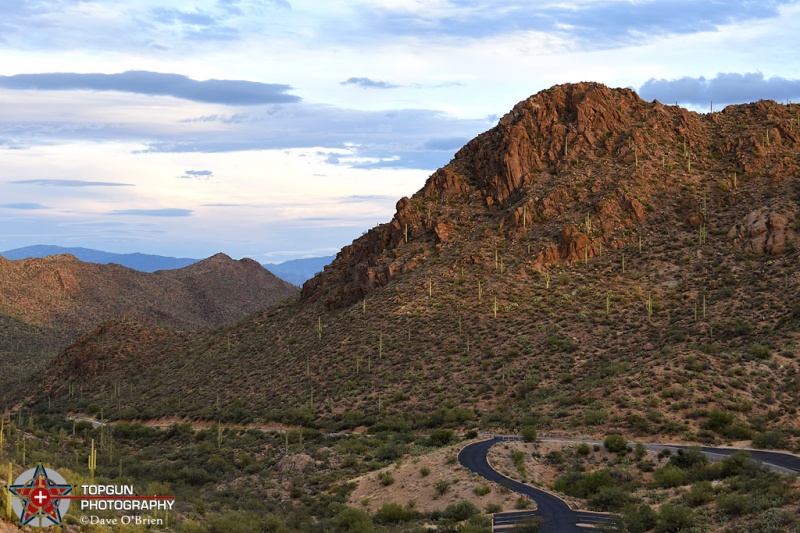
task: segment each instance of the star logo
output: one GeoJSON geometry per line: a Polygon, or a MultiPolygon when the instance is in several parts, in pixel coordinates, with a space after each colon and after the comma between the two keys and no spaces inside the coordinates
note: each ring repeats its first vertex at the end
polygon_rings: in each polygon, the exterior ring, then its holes
{"type": "Polygon", "coordinates": [[[21,524],[42,527],[61,524],[62,516],[67,510],[69,506],[69,499],[63,497],[70,493],[73,487],[67,484],[63,477],[53,470],[48,471],[40,464],[35,469],[31,469],[23,473],[9,489],[13,498],[12,507],[20,519],[21,524]]]}

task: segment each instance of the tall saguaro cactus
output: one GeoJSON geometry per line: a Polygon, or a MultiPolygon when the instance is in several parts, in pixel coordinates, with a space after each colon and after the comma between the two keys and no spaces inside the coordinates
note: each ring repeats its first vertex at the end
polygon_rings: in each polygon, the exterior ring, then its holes
{"type": "Polygon", "coordinates": [[[97,454],[95,448],[95,442],[92,438],[91,445],[91,449],[90,454],[88,460],[88,466],[90,473],[91,480],[91,484],[94,484],[94,480],[95,472],[97,465],[97,454]]]}

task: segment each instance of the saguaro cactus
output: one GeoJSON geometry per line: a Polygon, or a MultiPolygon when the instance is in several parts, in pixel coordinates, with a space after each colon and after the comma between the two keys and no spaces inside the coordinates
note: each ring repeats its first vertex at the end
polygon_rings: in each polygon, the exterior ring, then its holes
{"type": "Polygon", "coordinates": [[[90,454],[88,460],[88,466],[90,473],[91,484],[94,484],[94,478],[95,472],[97,465],[97,454],[95,448],[95,442],[92,438],[91,445],[91,449],[90,454]]]}

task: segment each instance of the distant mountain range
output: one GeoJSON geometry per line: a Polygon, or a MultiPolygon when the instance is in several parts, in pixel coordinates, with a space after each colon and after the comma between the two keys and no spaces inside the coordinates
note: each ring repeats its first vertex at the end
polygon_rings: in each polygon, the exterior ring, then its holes
{"type": "Polygon", "coordinates": [[[140,272],[120,265],[83,262],[68,253],[39,258],[11,260],[0,258],[0,391],[7,391],[10,383],[24,379],[50,360],[66,346],[81,336],[113,320],[145,322],[159,328],[202,329],[234,323],[264,308],[298,295],[297,287],[279,278],[252,259],[234,260],[222,253],[179,269],[161,270],[154,273],[140,272]]]}
{"type": "MultiPolygon", "coordinates": [[[[19,260],[33,258],[42,258],[54,255],[69,254],[84,262],[103,264],[115,263],[138,271],[151,273],[160,270],[172,270],[182,268],[202,260],[191,258],[179,258],[139,253],[121,254],[79,247],[64,247],[52,245],[35,245],[0,252],[0,255],[9,260],[19,260]]],[[[333,256],[292,260],[277,264],[269,263],[262,265],[268,270],[285,281],[300,287],[333,260],[333,256]]]]}
{"type": "Polygon", "coordinates": [[[266,269],[282,279],[297,286],[301,286],[307,281],[323,270],[325,266],[331,263],[335,258],[335,256],[325,256],[291,260],[279,264],[268,263],[262,264],[266,269]]]}

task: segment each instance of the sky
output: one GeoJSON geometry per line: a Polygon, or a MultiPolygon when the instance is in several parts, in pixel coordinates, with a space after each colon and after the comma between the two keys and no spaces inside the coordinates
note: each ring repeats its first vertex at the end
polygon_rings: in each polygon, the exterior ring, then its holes
{"type": "Polygon", "coordinates": [[[559,83],[590,81],[634,89],[645,99],[680,104],[698,112],[761,99],[800,101],[800,47],[794,45],[800,30],[800,1],[582,0],[569,1],[403,0],[368,1],[252,0],[19,0],[0,2],[0,251],[42,243],[203,259],[218,252],[274,263],[304,257],[332,255],[373,226],[391,219],[398,199],[415,193],[433,171],[447,163],[468,140],[491,127],[520,100],[559,83]]]}

